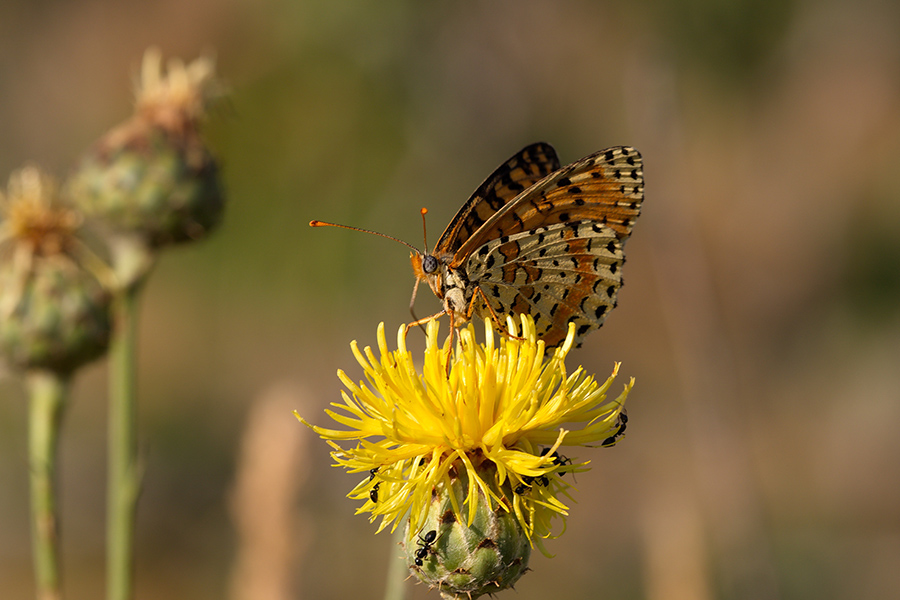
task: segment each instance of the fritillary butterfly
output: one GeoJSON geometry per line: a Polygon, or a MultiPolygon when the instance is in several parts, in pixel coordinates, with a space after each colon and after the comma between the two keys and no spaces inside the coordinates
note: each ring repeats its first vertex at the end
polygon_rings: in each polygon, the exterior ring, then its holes
{"type": "MultiPolygon", "coordinates": [[[[549,349],[566,338],[568,323],[576,323],[576,344],[580,344],[586,334],[600,327],[615,303],[622,281],[623,247],[639,214],[643,197],[642,155],[632,147],[618,146],[599,151],[561,169],[555,150],[547,143],[535,143],[521,150],[494,171],[459,210],[431,252],[413,249],[411,260],[417,286],[423,279],[443,303],[443,311],[415,323],[422,323],[447,313],[456,327],[476,316],[493,318],[502,328],[502,316],[528,312],[535,320],[537,333],[549,349]]],[[[313,226],[334,224],[312,221],[313,226]]]]}

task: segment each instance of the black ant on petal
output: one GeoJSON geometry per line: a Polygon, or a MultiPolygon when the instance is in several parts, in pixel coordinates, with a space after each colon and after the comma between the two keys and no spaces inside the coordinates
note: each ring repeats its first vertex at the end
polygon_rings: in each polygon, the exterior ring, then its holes
{"type": "Polygon", "coordinates": [[[624,433],[626,429],[628,420],[627,414],[623,410],[618,417],[618,428],[614,434],[603,441],[601,445],[603,447],[609,447],[615,445],[619,439],[624,433]]]}
{"type": "MultiPolygon", "coordinates": [[[[559,467],[572,465],[573,461],[569,458],[556,452],[551,453],[551,458],[553,458],[552,464],[559,467]]],[[[550,449],[551,448],[543,448],[540,456],[546,456],[550,449]]],[[[560,470],[561,473],[566,472],[560,470]]]]}
{"type": "MultiPolygon", "coordinates": [[[[373,503],[377,503],[378,499],[379,493],[378,493],[381,482],[377,482],[370,490],[369,495],[370,499],[373,503]]],[[[379,467],[376,467],[369,470],[369,481],[374,480],[378,471],[379,471],[379,467]]]]}
{"type": "Polygon", "coordinates": [[[545,487],[549,486],[550,482],[549,478],[545,475],[541,475],[537,477],[522,476],[522,483],[517,486],[514,490],[516,494],[523,495],[532,489],[532,484],[535,483],[541,487],[545,487]]]}

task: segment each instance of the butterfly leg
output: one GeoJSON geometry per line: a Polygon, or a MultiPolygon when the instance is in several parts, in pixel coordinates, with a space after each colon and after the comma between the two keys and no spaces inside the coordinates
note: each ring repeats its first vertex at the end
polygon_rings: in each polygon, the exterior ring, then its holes
{"type": "Polygon", "coordinates": [[[509,331],[488,301],[487,297],[479,285],[476,287],[466,312],[466,321],[471,319],[477,307],[476,301],[482,301],[489,311],[491,318],[497,326],[500,331],[509,337],[518,340],[523,340],[524,338],[513,334],[509,331]]]}
{"type": "Polygon", "coordinates": [[[454,322],[454,313],[451,311],[443,310],[432,315],[407,324],[404,332],[404,336],[408,334],[409,331],[412,327],[421,326],[446,314],[450,316],[450,337],[447,355],[445,362],[448,376],[449,376],[453,345],[453,340],[455,331],[454,322]]]}
{"type": "Polygon", "coordinates": [[[440,315],[441,313],[421,320],[416,316],[414,308],[418,289],[421,279],[417,278],[415,283],[410,302],[410,313],[414,321],[414,322],[408,325],[406,332],[412,327],[417,325],[424,331],[423,323],[427,322],[432,319],[440,315]]]}
{"type": "Polygon", "coordinates": [[[406,336],[412,327],[420,326],[433,320],[437,319],[446,314],[450,316],[450,342],[448,348],[448,354],[446,360],[447,372],[449,375],[450,367],[450,361],[452,353],[454,333],[455,333],[454,320],[454,314],[451,310],[449,313],[446,309],[424,318],[419,319],[413,322],[407,324],[403,335],[406,336]]]}
{"type": "Polygon", "coordinates": [[[446,314],[448,314],[443,310],[439,312],[424,318],[418,319],[412,322],[406,324],[404,335],[408,334],[408,331],[412,328],[417,326],[421,326],[446,314]]]}

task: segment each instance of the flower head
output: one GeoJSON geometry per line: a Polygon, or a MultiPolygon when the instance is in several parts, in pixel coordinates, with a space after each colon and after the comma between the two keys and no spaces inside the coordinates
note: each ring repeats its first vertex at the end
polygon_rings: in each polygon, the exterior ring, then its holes
{"type": "Polygon", "coordinates": [[[40,368],[67,373],[102,354],[108,345],[111,327],[108,311],[110,295],[102,281],[108,278],[108,269],[78,237],[82,216],[60,197],[57,182],[35,166],[28,166],[11,174],[7,195],[0,194],[0,359],[20,369],[40,368]]]}
{"type": "Polygon", "coordinates": [[[149,49],[145,55],[137,88],[135,113],[105,134],[85,152],[67,184],[67,192],[82,212],[102,224],[113,252],[113,261],[122,281],[131,282],[142,278],[150,261],[121,256],[122,238],[130,239],[125,248],[131,250],[135,244],[154,250],[170,244],[190,242],[203,238],[220,222],[224,207],[224,195],[220,180],[219,167],[201,134],[200,128],[207,111],[214,102],[224,96],[224,87],[215,76],[214,63],[210,58],[201,58],[187,64],[173,58],[165,71],[159,50],[149,49]],[[141,269],[127,269],[130,263],[140,263],[141,269]]]}
{"type": "MultiPolygon", "coordinates": [[[[543,342],[537,339],[532,318],[522,315],[520,337],[496,336],[489,320],[485,322],[485,344],[477,343],[472,324],[460,331],[459,343],[453,356],[438,344],[438,321],[428,323],[425,356],[420,374],[405,344],[405,327],[399,328],[396,352],[388,349],[382,324],[377,328],[378,356],[368,347],[361,351],[355,341],[350,345],[368,380],[357,385],[341,370],[337,374],[349,391],[326,414],[346,428],[341,430],[315,426],[296,415],[331,444],[336,465],[366,476],[348,495],[366,502],[356,511],[382,517],[379,531],[393,522],[393,529],[409,510],[409,530],[420,532],[438,486],[449,488],[461,478],[467,482],[460,502],[452,496],[452,512],[457,521],[472,524],[482,496],[490,509],[511,513],[531,542],[554,536],[551,520],[567,515],[568,507],[558,496],[570,497],[562,474],[586,470],[588,462],[575,463],[558,451],[563,446],[611,445],[624,428],[623,405],[633,380],[614,401],[605,397],[618,371],[618,363],[610,377],[601,385],[580,367],[570,374],[563,362],[573,343],[574,327],[570,327],[566,341],[545,361],[543,342]],[[355,446],[346,449],[337,442],[355,442],[355,446]]],[[[508,318],[509,331],[518,332],[514,319],[508,318]]]]}

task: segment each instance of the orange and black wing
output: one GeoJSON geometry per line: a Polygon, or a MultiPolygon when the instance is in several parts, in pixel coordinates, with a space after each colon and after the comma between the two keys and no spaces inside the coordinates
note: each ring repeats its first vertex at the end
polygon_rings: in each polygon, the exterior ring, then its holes
{"type": "Polygon", "coordinates": [[[476,190],[457,213],[441,236],[434,249],[434,255],[455,254],[462,245],[488,220],[511,201],[539,181],[560,168],[559,160],[553,147],[543,142],[538,142],[525,147],[497,168],[476,190]]]}
{"type": "Polygon", "coordinates": [[[472,253],[491,240],[561,223],[592,222],[612,230],[621,244],[629,237],[634,223],[640,213],[644,190],[642,159],[638,151],[630,147],[619,146],[597,152],[550,174],[522,192],[486,218],[477,230],[460,238],[450,267],[456,268],[463,264],[472,253]]]}
{"type": "MultiPolygon", "coordinates": [[[[465,268],[469,280],[480,288],[493,313],[500,316],[530,313],[534,320],[536,333],[548,348],[559,345],[566,337],[569,322],[575,323],[575,344],[580,345],[585,336],[602,325],[609,312],[616,306],[617,294],[622,284],[621,269],[624,262],[624,254],[620,240],[611,228],[589,221],[580,221],[572,223],[559,223],[491,240],[482,246],[468,258],[465,268]]],[[[480,317],[491,313],[478,305],[480,317]]]]}

